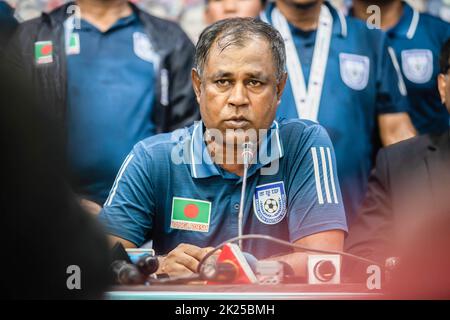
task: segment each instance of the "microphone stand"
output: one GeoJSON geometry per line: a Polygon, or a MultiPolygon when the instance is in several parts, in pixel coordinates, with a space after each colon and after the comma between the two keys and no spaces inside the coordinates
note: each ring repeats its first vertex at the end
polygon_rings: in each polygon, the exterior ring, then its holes
{"type": "MultiPolygon", "coordinates": [[[[247,142],[243,144],[243,151],[242,153],[244,166],[244,170],[242,178],[242,185],[240,203],[239,211],[238,216],[238,235],[240,238],[243,234],[243,222],[244,204],[246,191],[246,187],[247,177],[249,165],[252,160],[253,156],[253,148],[252,150],[253,142],[247,142]]],[[[242,240],[239,240],[239,249],[243,250],[242,240]]]]}

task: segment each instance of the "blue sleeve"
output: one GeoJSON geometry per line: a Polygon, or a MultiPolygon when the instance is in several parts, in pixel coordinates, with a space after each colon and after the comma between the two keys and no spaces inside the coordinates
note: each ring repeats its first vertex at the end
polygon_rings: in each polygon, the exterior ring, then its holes
{"type": "Polygon", "coordinates": [[[319,125],[314,125],[305,129],[302,135],[302,139],[298,145],[298,150],[290,161],[294,164],[290,167],[288,194],[288,210],[290,238],[291,242],[316,233],[337,229],[347,232],[347,226],[345,213],[336,170],[336,163],[333,146],[325,129],[319,125]]]}
{"type": "Polygon", "coordinates": [[[379,30],[372,30],[379,32],[380,37],[378,48],[378,63],[376,71],[377,81],[377,98],[376,96],[377,110],[378,114],[390,113],[409,112],[409,102],[407,96],[407,91],[400,67],[395,51],[389,44],[387,36],[379,30]]]}
{"type": "Polygon", "coordinates": [[[122,238],[140,246],[147,240],[147,236],[152,227],[152,223],[154,211],[154,200],[152,191],[154,190],[151,184],[149,168],[147,164],[150,163],[149,155],[145,150],[142,143],[138,143],[127,157],[121,167],[108,197],[100,214],[99,218],[109,234],[122,238]]]}

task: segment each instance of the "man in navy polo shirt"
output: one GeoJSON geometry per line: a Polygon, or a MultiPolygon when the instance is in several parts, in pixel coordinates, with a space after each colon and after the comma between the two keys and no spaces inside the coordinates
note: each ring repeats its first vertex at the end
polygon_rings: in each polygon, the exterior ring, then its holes
{"type": "Polygon", "coordinates": [[[287,56],[287,67],[289,79],[277,113],[278,117],[308,119],[320,123],[328,132],[335,148],[338,168],[338,173],[348,220],[351,223],[359,208],[366,190],[368,177],[373,163],[373,159],[381,141],[385,145],[390,144],[414,135],[415,131],[407,114],[408,106],[404,84],[399,78],[387,50],[386,38],[382,32],[369,30],[357,19],[345,17],[328,2],[321,0],[279,0],[274,4],[270,4],[261,15],[262,20],[269,22],[279,30],[286,42],[287,56]]]}
{"type": "MultiPolygon", "coordinates": [[[[243,234],[264,234],[318,249],[341,250],[347,226],[336,170],[333,148],[326,131],[318,124],[297,119],[278,122],[274,120],[286,80],[284,43],[279,33],[268,24],[249,18],[238,18],[216,22],[204,30],[197,45],[196,68],[191,73],[203,120],[184,130],[152,137],[137,144],[124,162],[103,209],[99,217],[114,240],[122,242],[126,247],[137,247],[152,238],[155,251],[161,255],[159,272],[171,275],[196,272],[199,260],[214,246],[239,234],[238,217],[244,169],[240,142],[250,140],[259,149],[249,168],[243,211],[243,234]]],[[[306,254],[272,243],[251,240],[243,242],[243,249],[261,259],[277,255],[276,259],[290,264],[298,275],[306,275],[306,254]]]]}
{"type": "Polygon", "coordinates": [[[410,115],[415,126],[420,134],[441,132],[447,128],[449,123],[449,114],[440,101],[436,80],[439,73],[439,56],[441,49],[446,41],[450,36],[450,24],[438,18],[425,13],[420,13],[405,2],[398,0],[379,1],[375,0],[354,0],[351,13],[355,16],[366,21],[372,13],[366,9],[371,5],[379,6],[381,15],[380,20],[382,29],[386,31],[390,44],[395,52],[404,77],[411,106],[410,115]]]}
{"type": "Polygon", "coordinates": [[[48,113],[56,118],[66,131],[67,156],[75,190],[88,210],[97,214],[107,197],[121,164],[133,146],[139,141],[156,133],[167,132],[189,125],[200,117],[190,79],[194,50],[193,44],[177,24],[148,15],[126,0],[103,1],[93,0],[78,0],[74,3],[68,3],[38,18],[22,24],[11,42],[11,48],[6,57],[32,81],[48,113]]]}

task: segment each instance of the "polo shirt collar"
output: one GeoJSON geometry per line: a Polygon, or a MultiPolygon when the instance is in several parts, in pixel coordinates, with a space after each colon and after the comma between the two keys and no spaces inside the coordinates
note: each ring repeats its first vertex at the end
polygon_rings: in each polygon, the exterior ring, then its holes
{"type": "Polygon", "coordinates": [[[387,31],[388,34],[393,35],[400,38],[412,39],[414,37],[419,21],[420,17],[420,13],[405,2],[403,2],[403,14],[398,23],[392,28],[387,31]]]}
{"type": "MultiPolygon", "coordinates": [[[[189,144],[189,161],[192,178],[207,178],[212,176],[221,175],[221,174],[217,166],[213,161],[209,153],[204,140],[204,125],[202,121],[197,121],[193,126],[190,143],[189,144]]],[[[274,161],[283,157],[284,153],[279,132],[279,125],[277,121],[274,121],[268,131],[267,138],[261,142],[259,150],[270,150],[270,154],[264,153],[266,156],[260,158],[259,154],[256,158],[256,163],[251,166],[249,170],[249,176],[255,172],[260,168],[274,161]],[[271,150],[271,145],[275,145],[275,149],[271,150]]]]}
{"type": "MultiPolygon", "coordinates": [[[[343,13],[339,10],[332,4],[328,1],[323,2],[329,9],[332,15],[333,19],[333,23],[332,34],[336,36],[346,37],[347,35],[347,24],[346,19],[343,13]]],[[[262,15],[266,14],[265,15],[270,22],[272,23],[271,16],[272,11],[275,7],[277,5],[273,2],[268,5],[266,9],[262,12],[262,15]]]]}
{"type": "Polygon", "coordinates": [[[340,36],[345,38],[347,35],[347,22],[345,17],[343,13],[332,4],[328,1],[323,2],[329,9],[332,15],[333,19],[333,25],[332,34],[336,36],[340,36]]]}
{"type": "MultiPolygon", "coordinates": [[[[119,29],[135,23],[138,21],[138,17],[137,13],[134,9],[131,14],[127,16],[120,18],[107,30],[101,33],[106,33],[116,30],[114,29],[119,29]]],[[[81,19],[80,24],[80,29],[83,30],[89,30],[98,31],[100,32],[96,27],[87,21],[83,19],[81,19]]],[[[70,16],[65,22],[65,23],[66,28],[68,24],[73,24],[73,16],[70,16]]]]}

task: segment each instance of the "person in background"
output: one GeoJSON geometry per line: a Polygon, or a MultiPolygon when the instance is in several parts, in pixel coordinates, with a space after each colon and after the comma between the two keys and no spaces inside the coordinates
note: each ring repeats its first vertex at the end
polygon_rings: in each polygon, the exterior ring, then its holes
{"type": "Polygon", "coordinates": [[[208,25],[220,20],[229,18],[240,17],[257,17],[264,8],[267,0],[206,0],[206,4],[204,13],[204,17],[205,21],[208,25]]]}
{"type": "MultiPolygon", "coordinates": [[[[317,0],[280,0],[268,5],[261,18],[275,26],[286,40],[288,81],[277,113],[277,117],[290,118],[303,118],[318,122],[328,131],[336,152],[339,179],[342,190],[347,217],[350,225],[356,215],[363,199],[373,161],[381,141],[383,145],[388,145],[413,136],[416,132],[408,115],[408,102],[404,85],[400,74],[396,71],[394,58],[388,52],[386,35],[377,30],[368,30],[362,22],[355,18],[345,17],[327,1],[317,0]]],[[[324,183],[320,185],[326,190],[330,188],[324,183]]]]}
{"type": "Polygon", "coordinates": [[[0,94],[6,103],[0,108],[0,149],[2,149],[0,178],[2,182],[0,189],[0,224],[3,229],[0,235],[0,242],[2,246],[2,262],[0,266],[0,299],[99,299],[110,284],[109,267],[110,261],[109,246],[104,232],[94,217],[83,210],[69,185],[64,160],[63,133],[48,115],[41,113],[40,99],[34,95],[31,82],[20,76],[0,61],[0,94]]]}
{"type": "Polygon", "coordinates": [[[433,133],[440,133],[448,127],[449,121],[449,115],[445,106],[441,104],[437,86],[437,76],[439,72],[439,54],[445,42],[450,36],[450,24],[436,17],[426,13],[420,13],[406,2],[399,0],[353,0],[353,8],[349,11],[352,15],[365,21],[373,14],[366,9],[371,5],[376,5],[380,8],[381,18],[380,16],[381,29],[385,31],[389,40],[389,44],[393,49],[396,55],[405,81],[411,108],[409,112],[414,125],[420,134],[433,133]]]}
{"type": "Polygon", "coordinates": [[[18,25],[18,21],[14,18],[14,9],[5,1],[0,1],[0,54],[6,45],[13,32],[14,32],[18,25]]]}
{"type": "MultiPolygon", "coordinates": [[[[418,221],[426,219],[432,220],[443,214],[450,215],[450,132],[448,124],[441,132],[422,135],[385,148],[380,150],[377,157],[376,166],[370,178],[368,190],[360,213],[354,224],[350,228],[345,247],[348,252],[378,261],[383,264],[387,258],[399,256],[403,242],[417,226],[418,221]]],[[[443,47],[440,60],[440,72],[437,78],[440,96],[440,102],[450,113],[450,38],[443,47]]],[[[351,272],[357,275],[357,271],[351,272]]]]}
{"type": "Polygon", "coordinates": [[[200,116],[189,76],[195,47],[177,24],[148,15],[127,0],[79,0],[64,5],[47,14],[22,24],[12,39],[6,55],[10,64],[14,66],[36,85],[37,94],[44,100],[47,113],[55,117],[66,133],[67,158],[70,165],[73,185],[82,202],[90,212],[98,213],[106,198],[121,164],[134,145],[143,138],[162,132],[167,132],[190,124],[200,116]]]}

